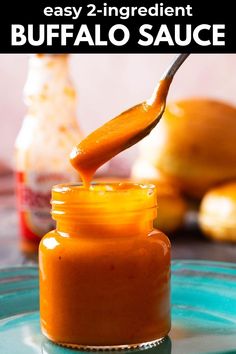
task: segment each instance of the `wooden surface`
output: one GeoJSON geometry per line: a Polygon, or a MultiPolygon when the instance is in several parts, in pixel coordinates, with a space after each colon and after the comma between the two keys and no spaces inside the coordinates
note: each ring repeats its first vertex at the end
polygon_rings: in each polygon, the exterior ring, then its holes
{"type": "MultiPolygon", "coordinates": [[[[20,242],[18,232],[17,217],[15,205],[14,186],[13,179],[11,174],[6,174],[0,178],[0,267],[27,264],[33,264],[37,263],[37,253],[33,253],[27,254],[21,251],[20,242]]],[[[224,243],[217,243],[207,240],[193,224],[189,229],[182,230],[175,234],[169,235],[172,245],[172,259],[198,259],[231,262],[236,262],[236,244],[224,243]]]]}

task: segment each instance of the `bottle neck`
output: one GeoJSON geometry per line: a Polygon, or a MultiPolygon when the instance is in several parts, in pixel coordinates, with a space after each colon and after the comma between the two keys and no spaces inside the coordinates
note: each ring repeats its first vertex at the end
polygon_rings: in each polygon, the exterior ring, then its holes
{"type": "Polygon", "coordinates": [[[25,102],[28,107],[28,115],[31,117],[47,120],[58,122],[62,121],[66,118],[71,117],[75,118],[76,108],[76,93],[70,78],[69,69],[68,55],[37,55],[30,56],[28,74],[26,83],[24,89],[24,94],[25,102]]]}

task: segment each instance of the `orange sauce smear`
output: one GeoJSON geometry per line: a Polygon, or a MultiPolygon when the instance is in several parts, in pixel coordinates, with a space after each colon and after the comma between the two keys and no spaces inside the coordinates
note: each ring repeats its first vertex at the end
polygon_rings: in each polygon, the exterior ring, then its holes
{"type": "Polygon", "coordinates": [[[164,79],[166,80],[161,80],[151,99],[133,107],[122,113],[93,132],[78,144],[73,150],[71,154],[70,160],[73,166],[79,173],[86,188],[89,188],[93,175],[98,168],[117,154],[135,144],[147,135],[148,135],[160,119],[165,108],[166,99],[171,81],[171,79],[164,79]]]}

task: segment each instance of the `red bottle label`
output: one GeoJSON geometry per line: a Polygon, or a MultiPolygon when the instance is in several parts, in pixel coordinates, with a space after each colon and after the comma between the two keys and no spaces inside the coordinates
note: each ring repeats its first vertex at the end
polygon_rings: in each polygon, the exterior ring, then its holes
{"type": "Polygon", "coordinates": [[[23,239],[35,242],[39,242],[42,236],[56,227],[50,213],[51,207],[50,203],[52,186],[59,183],[68,182],[68,176],[54,173],[48,174],[41,174],[33,172],[29,173],[21,172],[16,172],[17,200],[17,205],[19,217],[20,232],[23,239]]]}

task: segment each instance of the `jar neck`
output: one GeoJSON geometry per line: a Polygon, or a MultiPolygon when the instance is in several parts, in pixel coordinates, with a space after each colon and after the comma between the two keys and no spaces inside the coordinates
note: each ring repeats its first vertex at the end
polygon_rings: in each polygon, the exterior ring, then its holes
{"type": "Polygon", "coordinates": [[[112,183],[108,184],[104,183],[94,183],[89,189],[85,189],[82,184],[72,185],[62,185],[54,186],[52,192],[52,216],[57,224],[57,231],[66,236],[81,236],[102,238],[109,237],[119,237],[119,238],[131,236],[146,235],[152,230],[152,225],[157,213],[156,202],[156,191],[154,185],[147,185],[127,183],[112,183]]]}
{"type": "Polygon", "coordinates": [[[112,220],[107,223],[80,223],[75,220],[61,220],[57,221],[56,225],[56,229],[61,236],[72,237],[85,237],[86,239],[95,237],[102,239],[112,238],[113,239],[118,237],[119,239],[131,237],[146,237],[153,229],[153,219],[149,217],[142,216],[142,218],[137,217],[135,221],[126,220],[124,218],[118,222],[112,222],[112,220]]]}

